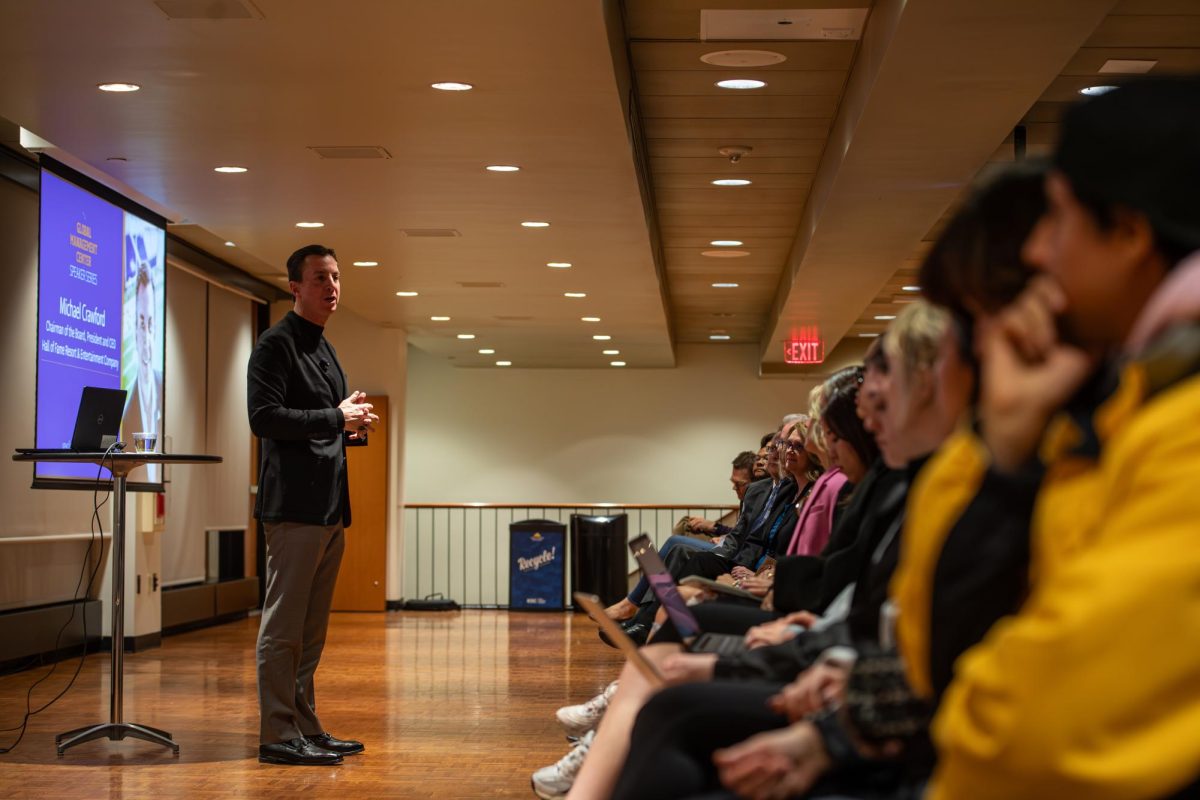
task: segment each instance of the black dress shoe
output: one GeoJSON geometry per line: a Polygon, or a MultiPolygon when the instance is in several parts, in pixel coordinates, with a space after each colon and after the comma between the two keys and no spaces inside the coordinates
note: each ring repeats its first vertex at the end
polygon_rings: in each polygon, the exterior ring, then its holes
{"type": "MultiPolygon", "coordinates": [[[[639,646],[645,643],[649,634],[649,627],[644,624],[635,622],[621,623],[621,628],[630,639],[639,646]]],[[[610,638],[602,628],[599,631],[599,637],[603,642],[611,647],[618,647],[610,638]]]]}
{"type": "Polygon", "coordinates": [[[259,749],[259,761],[265,763],[291,765],[327,766],[342,764],[342,756],[338,753],[316,746],[302,737],[284,742],[265,745],[261,745],[259,749]]]}
{"type": "Polygon", "coordinates": [[[328,733],[322,733],[305,737],[308,742],[322,749],[343,755],[350,755],[364,752],[365,746],[359,741],[339,739],[328,733]]]}
{"type": "Polygon", "coordinates": [[[623,630],[635,644],[640,646],[645,644],[648,638],[650,631],[650,626],[640,622],[629,622],[622,625],[623,630]]]}

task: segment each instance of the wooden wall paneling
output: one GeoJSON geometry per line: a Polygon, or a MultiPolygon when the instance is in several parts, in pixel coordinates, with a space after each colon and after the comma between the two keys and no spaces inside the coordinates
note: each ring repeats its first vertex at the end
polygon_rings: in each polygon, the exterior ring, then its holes
{"type": "Polygon", "coordinates": [[[386,608],[386,549],[388,510],[387,503],[389,479],[388,466],[388,400],[386,396],[372,395],[366,400],[374,405],[374,411],[380,418],[376,431],[370,434],[368,446],[347,448],[352,516],[352,525],[346,532],[346,548],[334,594],[333,611],[380,611],[386,608]]]}

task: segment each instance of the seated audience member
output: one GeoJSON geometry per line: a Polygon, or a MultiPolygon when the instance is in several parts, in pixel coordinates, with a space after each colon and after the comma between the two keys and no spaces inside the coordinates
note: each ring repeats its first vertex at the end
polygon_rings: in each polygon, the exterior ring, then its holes
{"type": "MultiPolygon", "coordinates": [[[[966,425],[946,441],[913,482],[902,542],[903,558],[891,586],[900,610],[898,632],[902,642],[915,638],[910,629],[918,628],[924,648],[933,640],[932,655],[920,659],[921,670],[948,671],[955,657],[980,638],[999,616],[1014,611],[1026,587],[1027,533],[974,520],[974,531],[961,529],[969,514],[944,533],[983,479],[978,444],[966,425]],[[919,552],[943,545],[948,547],[941,557],[919,552]],[[915,550],[925,562],[918,570],[910,563],[915,550]],[[914,627],[914,618],[928,621],[914,627]]],[[[879,766],[860,761],[862,753],[847,744],[887,738],[893,755],[902,754],[905,766],[882,796],[911,797],[928,773],[931,756],[923,723],[929,710],[915,696],[930,700],[930,691],[910,691],[904,678],[915,671],[911,658],[903,663],[887,652],[863,650],[851,670],[826,663],[775,697],[774,706],[792,719],[815,708],[814,697],[849,683],[841,716],[818,718],[815,726],[759,736],[720,755],[721,775],[733,788],[774,786],[782,791],[797,791],[824,768],[826,755],[840,753],[850,764],[829,766],[832,771],[851,769],[879,779],[879,766]],[[866,671],[871,684],[856,686],[856,675],[866,671]],[[814,755],[797,759],[781,755],[805,751],[814,755]],[[841,739],[840,746],[828,747],[828,738],[841,739]]],[[[968,406],[977,382],[969,334],[972,314],[990,311],[1015,298],[1030,273],[1020,259],[1020,247],[1045,205],[1041,185],[1044,170],[1035,164],[1009,168],[976,190],[952,219],[923,264],[920,281],[926,293],[951,309],[953,318],[941,338],[932,374],[938,412],[943,420],[970,419],[968,406]]],[[[879,787],[854,791],[855,796],[876,796],[879,787]]]]}
{"type": "MultiPolygon", "coordinates": [[[[795,415],[788,436],[778,442],[779,460],[783,471],[797,483],[798,491],[795,499],[793,519],[800,514],[809,502],[810,494],[821,473],[821,468],[806,450],[806,431],[810,428],[808,415],[795,415]]],[[[755,566],[753,574],[747,569],[735,567],[737,578],[732,575],[721,576],[721,580],[731,581],[734,585],[762,598],[769,592],[773,583],[776,552],[789,535],[790,518],[784,516],[768,544],[767,550],[755,566]]],[[[689,590],[682,586],[679,591],[686,596],[702,597],[708,594],[704,589],[689,590]]],[[[727,598],[732,602],[748,602],[741,600],[727,598]]],[[[664,618],[661,609],[659,615],[660,621],[664,618]]]]}
{"type": "MultiPolygon", "coordinates": [[[[874,466],[879,460],[877,446],[858,415],[857,396],[868,374],[859,368],[848,368],[832,375],[826,382],[821,422],[827,444],[837,444],[830,448],[831,465],[841,467],[848,477],[847,486],[854,489],[821,557],[794,556],[777,558],[768,608],[758,609],[724,603],[705,604],[694,609],[703,629],[709,632],[748,635],[748,641],[758,644],[778,643],[795,635],[791,623],[812,621],[813,613],[826,613],[857,575],[866,554],[903,508],[906,482],[902,472],[874,466]],[[746,634],[752,627],[775,621],[774,626],[746,634]]],[[[673,627],[668,623],[660,634],[661,641],[679,641],[673,627]]],[[[845,615],[845,603],[834,609],[836,616],[845,615]]],[[[879,380],[878,370],[871,375],[872,380],[879,380]]],[[[740,656],[729,657],[736,662],[740,656]]]]}
{"type": "Polygon", "coordinates": [[[1031,529],[1033,571],[1030,592],[1017,614],[997,625],[959,660],[932,727],[939,760],[929,795],[933,798],[1154,798],[1198,796],[1200,785],[1200,640],[1200,549],[1196,545],[1200,491],[1200,210],[1195,195],[1200,172],[1200,78],[1161,78],[1133,82],[1068,109],[1046,183],[1047,209],[1025,245],[1025,256],[1039,274],[1016,301],[976,330],[982,364],[979,427],[992,464],[977,497],[990,503],[995,523],[1006,517],[1031,529]]]}
{"type": "MultiPolygon", "coordinates": [[[[708,551],[688,551],[676,549],[665,560],[667,568],[676,581],[691,574],[715,578],[740,566],[746,577],[753,575],[754,567],[761,562],[778,536],[780,530],[789,529],[795,522],[794,502],[797,492],[796,482],[782,470],[778,456],[778,446],[768,448],[768,467],[772,481],[756,482],[748,489],[744,512],[740,517],[733,533],[726,536],[720,545],[708,551]]],[[[659,607],[657,599],[644,602],[635,616],[622,626],[627,635],[639,644],[646,642],[659,607]]],[[[601,640],[608,641],[601,632],[601,640]]]]}
{"type": "MultiPolygon", "coordinates": [[[[744,451],[737,456],[733,463],[733,473],[730,480],[739,501],[739,511],[747,489],[755,481],[752,477],[754,464],[758,457],[755,453],[744,451]]],[[[730,521],[734,524],[724,524],[723,520],[714,520],[699,516],[684,517],[684,526],[687,533],[704,536],[715,539],[734,532],[735,518],[730,521]]]]}
{"type": "MultiPolygon", "coordinates": [[[[754,567],[765,554],[773,556],[778,548],[787,545],[789,539],[780,540],[780,530],[787,531],[788,536],[794,530],[797,510],[793,507],[785,510],[792,515],[789,526],[782,515],[776,516],[762,541],[749,540],[753,548],[743,544],[735,555],[718,551],[694,554],[676,568],[672,568],[672,574],[677,580],[688,575],[716,578],[725,573],[731,573],[735,579],[749,578],[754,572],[754,567]]],[[[840,393],[850,396],[851,391],[856,393],[862,377],[860,368],[845,368],[831,375],[824,384],[828,393],[840,393]]],[[[852,460],[851,469],[867,460],[868,465],[878,452],[868,434],[857,431],[854,435],[854,444],[845,448],[844,455],[852,460]]],[[[775,449],[768,453],[777,461],[781,453],[780,446],[786,447],[786,441],[791,429],[784,429],[775,443],[775,449]]],[[[833,409],[835,415],[842,415],[842,403],[833,409]]],[[[828,424],[822,417],[823,430],[827,430],[828,424]]],[[[829,403],[826,401],[824,414],[828,414],[829,403]]],[[[837,456],[830,447],[831,460],[837,456]]],[[[799,492],[792,492],[793,500],[799,492]]],[[[790,484],[797,485],[793,478],[790,484]]],[[[843,466],[834,462],[832,466],[843,466]]]]}
{"type": "MultiPolygon", "coordinates": [[[[852,668],[832,662],[816,667],[773,699],[772,707],[794,719],[819,707],[819,698],[848,684],[841,714],[818,717],[814,724],[756,737],[719,755],[720,773],[727,786],[743,791],[772,787],[781,793],[798,791],[827,769],[860,772],[854,797],[914,797],[929,769],[931,757],[923,724],[929,711],[914,695],[929,699],[929,692],[911,692],[904,679],[914,666],[874,647],[862,648],[852,668]],[[860,742],[886,740],[891,756],[903,755],[905,766],[880,787],[880,765],[863,761],[860,742]],[[870,682],[855,677],[865,672],[870,682]]],[[[913,482],[902,542],[903,557],[892,588],[918,581],[910,562],[915,550],[951,544],[937,565],[932,612],[929,587],[898,593],[900,640],[911,639],[914,616],[909,604],[921,606],[934,620],[920,627],[922,645],[934,640],[932,661],[945,669],[1001,615],[1013,611],[1025,586],[1027,535],[1001,526],[985,526],[963,535],[960,522],[944,540],[944,531],[980,484],[982,472],[970,427],[963,427],[940,448],[913,482]],[[946,563],[957,537],[959,563],[946,563]]],[[[1013,299],[1027,280],[1028,268],[1021,263],[1020,246],[1045,205],[1041,185],[1043,168],[1023,165],[1008,169],[976,190],[954,217],[924,262],[920,279],[925,292],[951,309],[953,319],[945,327],[929,377],[936,389],[933,401],[941,420],[969,419],[968,409],[976,381],[969,335],[971,314],[992,310],[1013,299]]],[[[914,424],[893,398],[891,424],[912,431],[914,424]]],[[[670,723],[683,728],[699,722],[684,713],[670,723]]],[[[916,572],[931,584],[935,572],[928,562],[916,572]]],[[[846,789],[846,776],[822,779],[821,790],[840,781],[846,789]]],[[[894,398],[921,396],[891,385],[894,398]]],[[[868,631],[878,623],[868,619],[868,631]]],[[[931,658],[920,660],[924,670],[931,658]]],[[[879,754],[878,744],[867,752],[879,754]]]]}
{"type": "MultiPolygon", "coordinates": [[[[732,533],[734,529],[700,517],[689,518],[689,527],[694,530],[701,530],[713,537],[706,540],[686,536],[672,535],[663,544],[659,550],[659,555],[665,558],[670,551],[678,547],[696,550],[709,550],[717,545],[720,537],[732,533]]],[[[630,619],[637,611],[638,605],[646,600],[646,594],[649,588],[647,580],[643,577],[635,586],[628,596],[605,609],[605,614],[611,618],[621,620],[630,619]]],[[[755,455],[745,450],[733,460],[730,482],[740,504],[744,499],[750,480],[751,469],[755,455]]]]}
{"type": "Polygon", "coordinates": [[[901,560],[891,586],[891,597],[898,608],[897,639],[912,692],[935,706],[952,677],[954,663],[965,650],[977,643],[997,620],[1016,611],[1028,591],[1029,533],[1024,520],[1008,525],[982,502],[973,502],[989,466],[986,450],[974,432],[974,401],[978,385],[972,336],[978,315],[992,314],[1015,299],[1032,274],[1021,258],[1021,248],[1045,208],[1044,165],[1026,163],[1005,169],[978,187],[954,215],[922,263],[919,280],[926,298],[950,310],[952,323],[945,341],[938,386],[944,414],[961,416],[960,427],[932,459],[911,491],[908,516],[915,523],[906,530],[901,560]],[[954,368],[964,361],[971,369],[954,368]]]}
{"type": "Polygon", "coordinates": [[[814,502],[814,491],[820,483],[825,471],[822,460],[814,452],[810,441],[814,427],[812,417],[799,414],[787,438],[779,444],[780,458],[784,471],[790,474],[800,488],[795,501],[796,525],[789,532],[786,528],[780,531],[764,564],[759,566],[756,574],[735,579],[737,585],[762,597],[772,588],[776,559],[800,525],[806,509],[814,502]]]}
{"type": "MultiPolygon", "coordinates": [[[[788,540],[785,550],[787,555],[818,555],[827,543],[832,530],[835,512],[838,507],[840,492],[848,481],[846,473],[838,465],[830,465],[813,483],[806,503],[799,511],[797,523],[788,540]]],[[[824,453],[819,446],[809,449],[808,437],[802,436],[798,438],[799,452],[789,452],[789,456],[802,462],[801,468],[811,472],[820,472],[820,463],[812,463],[813,452],[824,453]]],[[[795,442],[789,440],[789,447],[795,442]]]]}
{"type": "MultiPolygon", "coordinates": [[[[684,797],[713,787],[712,744],[733,744],[753,732],[787,725],[787,718],[764,708],[764,701],[779,690],[782,680],[766,684],[720,683],[707,688],[687,686],[667,690],[644,710],[635,730],[634,753],[614,797],[684,797]],[[697,731],[706,730],[707,750],[697,756],[689,747],[668,749],[656,756],[658,745],[677,734],[695,743],[697,731]],[[707,724],[672,727],[671,718],[682,706],[674,698],[688,694],[693,723],[704,714],[707,724]],[[753,699],[749,715],[755,721],[749,726],[737,715],[746,706],[747,692],[753,699]],[[664,720],[655,715],[659,703],[672,710],[664,720]],[[763,724],[763,714],[770,718],[770,724],[763,724]]],[[[949,432],[954,420],[947,423],[940,412],[932,408],[933,383],[930,377],[931,365],[947,316],[930,306],[912,306],[897,320],[896,351],[889,354],[889,365],[900,377],[890,377],[887,390],[896,407],[895,419],[875,423],[891,464],[910,464],[913,471],[949,432]]],[[[634,710],[652,691],[628,666],[575,786],[583,798],[612,791],[613,772],[626,753],[622,736],[605,728],[629,723],[634,710]]],[[[898,514],[879,535],[861,569],[847,626],[853,639],[870,645],[879,628],[879,614],[898,549],[901,520],[898,514]]],[[[715,657],[666,651],[668,644],[645,648],[672,682],[710,678],[715,657]]],[[[838,462],[860,473],[845,452],[839,452],[856,434],[836,413],[839,394],[835,390],[825,411],[826,433],[838,462]]],[[[852,416],[858,389],[857,380],[848,401],[852,416]]]]}
{"type": "Polygon", "coordinates": [[[775,439],[777,432],[773,431],[762,437],[752,471],[752,480],[756,482],[770,477],[767,467],[768,459],[768,454],[767,449],[770,443],[775,439]]]}

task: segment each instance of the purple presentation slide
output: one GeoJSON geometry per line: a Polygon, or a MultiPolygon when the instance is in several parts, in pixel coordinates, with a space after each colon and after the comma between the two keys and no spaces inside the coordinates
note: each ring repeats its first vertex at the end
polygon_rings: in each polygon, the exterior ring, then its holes
{"type": "MultiPolygon", "coordinates": [[[[83,386],[121,387],[124,211],[48,172],[42,171],[41,186],[38,365],[37,376],[36,447],[69,448],[83,386]]],[[[96,478],[96,466],[40,463],[35,476],[96,478]]]]}

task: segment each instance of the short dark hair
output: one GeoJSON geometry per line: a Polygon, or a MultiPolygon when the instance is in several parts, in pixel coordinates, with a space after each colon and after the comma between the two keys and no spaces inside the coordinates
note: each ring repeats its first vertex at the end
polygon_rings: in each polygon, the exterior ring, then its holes
{"type": "Polygon", "coordinates": [[[743,451],[736,456],[732,462],[732,468],[735,470],[743,470],[752,471],[754,463],[757,457],[756,454],[749,451],[743,451]]]}
{"type": "Polygon", "coordinates": [[[760,449],[769,445],[776,437],[778,433],[778,430],[767,433],[762,436],[760,442],[760,449]]]}
{"type": "Polygon", "coordinates": [[[1141,78],[1101,95],[1074,104],[1063,117],[1062,133],[1053,157],[1053,166],[1066,177],[1076,198],[1092,215],[1103,230],[1111,227],[1121,209],[1144,215],[1153,231],[1156,248],[1170,267],[1200,248],[1200,207],[1195,198],[1196,188],[1200,183],[1200,76],[1141,78]]]}
{"type": "Polygon", "coordinates": [[[943,230],[921,264],[918,279],[926,299],[949,310],[958,319],[971,319],[972,309],[993,312],[1011,303],[1024,288],[1033,272],[1021,256],[1023,246],[1046,207],[1044,188],[1046,165],[1040,162],[1025,162],[1006,168],[974,189],[943,230]]]}
{"type": "Polygon", "coordinates": [[[337,256],[334,250],[319,244],[310,244],[295,251],[287,260],[287,272],[289,281],[302,282],[304,264],[309,256],[323,257],[328,256],[336,260],[337,256]]]}

